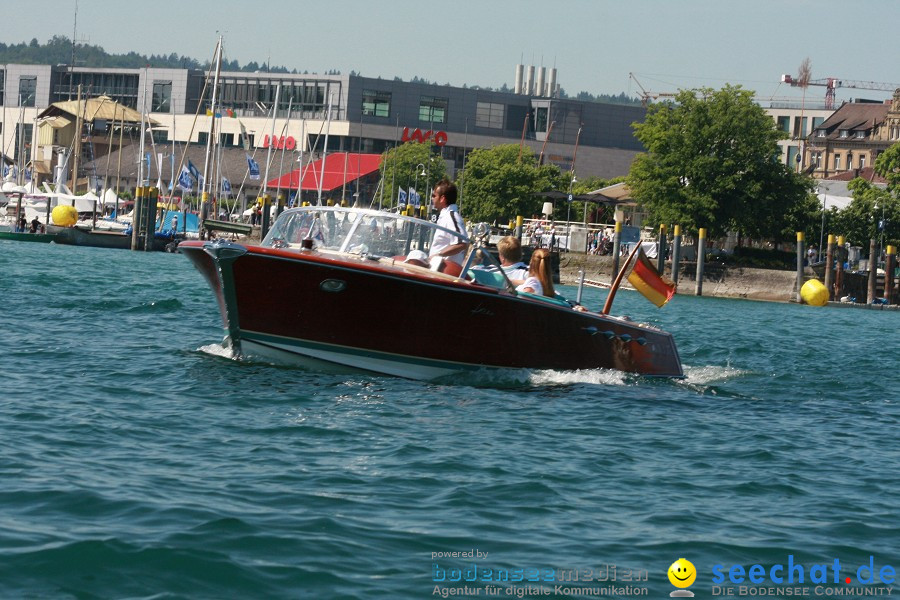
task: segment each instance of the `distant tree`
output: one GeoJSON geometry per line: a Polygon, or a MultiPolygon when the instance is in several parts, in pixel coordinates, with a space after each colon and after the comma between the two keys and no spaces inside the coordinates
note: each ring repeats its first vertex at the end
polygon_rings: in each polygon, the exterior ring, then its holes
{"type": "Polygon", "coordinates": [[[752,100],[753,93],[738,86],[728,86],[718,91],[707,89],[680,91],[674,101],[651,105],[644,122],[634,124],[636,135],[648,151],[635,159],[627,179],[633,197],[649,212],[651,224],[679,224],[688,231],[706,227],[712,238],[732,229],[750,237],[785,239],[784,223],[805,230],[806,224],[795,221],[805,219],[812,183],[809,178],[793,172],[775,158],[780,155],[777,141],[784,136],[761,107],[752,100]]]}
{"type": "Polygon", "coordinates": [[[536,196],[537,193],[559,189],[563,179],[557,166],[553,165],[540,166],[534,153],[528,146],[521,149],[517,143],[473,150],[468,156],[465,169],[457,183],[462,189],[463,201],[462,212],[466,218],[473,221],[506,222],[518,216],[529,217],[540,212],[543,199],[536,196]]]}
{"type": "Polygon", "coordinates": [[[406,190],[415,187],[424,202],[430,202],[428,188],[447,176],[445,162],[435,153],[437,148],[431,141],[425,143],[407,142],[384,152],[381,158],[380,169],[384,183],[384,204],[388,206],[396,203],[399,189],[406,190]],[[423,167],[426,174],[421,174],[423,167]]]}
{"type": "Polygon", "coordinates": [[[900,143],[895,143],[878,156],[874,164],[874,170],[888,181],[888,188],[894,196],[900,195],[900,143]]]}
{"type": "MultiPolygon", "coordinates": [[[[850,244],[868,249],[870,239],[874,238],[880,241],[882,232],[880,226],[882,221],[885,221],[884,236],[885,244],[897,244],[900,239],[900,204],[895,193],[890,189],[882,189],[861,178],[856,178],[847,184],[853,198],[850,205],[834,215],[834,220],[831,230],[838,235],[844,235],[850,244]]],[[[890,158],[881,164],[891,163],[890,158]]]]}

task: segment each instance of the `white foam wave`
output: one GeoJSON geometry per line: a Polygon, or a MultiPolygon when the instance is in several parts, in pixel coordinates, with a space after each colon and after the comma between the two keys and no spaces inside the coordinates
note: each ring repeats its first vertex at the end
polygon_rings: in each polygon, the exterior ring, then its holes
{"type": "Polygon", "coordinates": [[[751,372],[727,366],[709,366],[685,366],[684,369],[686,378],[685,381],[690,384],[703,385],[727,380],[743,376],[751,372]]]}
{"type": "Polygon", "coordinates": [[[588,369],[584,370],[567,371],[545,370],[532,372],[529,376],[529,382],[534,385],[560,385],[583,384],[610,385],[625,385],[627,374],[619,371],[600,369],[588,369]]]}
{"type": "Polygon", "coordinates": [[[222,358],[234,360],[236,357],[232,349],[224,346],[219,343],[214,343],[199,347],[196,351],[222,358]]]}

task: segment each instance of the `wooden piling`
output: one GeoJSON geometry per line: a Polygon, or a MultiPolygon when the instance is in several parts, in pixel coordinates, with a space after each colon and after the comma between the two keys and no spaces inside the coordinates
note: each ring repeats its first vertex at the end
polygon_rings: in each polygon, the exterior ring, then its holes
{"type": "Polygon", "coordinates": [[[678,279],[680,267],[679,263],[680,261],[681,236],[680,225],[675,224],[673,231],[673,243],[672,258],[671,277],[677,288],[678,279]]]}
{"type": "Polygon", "coordinates": [[[796,237],[797,237],[796,254],[797,259],[796,266],[797,270],[795,286],[795,299],[797,303],[802,303],[800,292],[803,282],[804,260],[804,232],[797,232],[796,237]]]}
{"type": "Polygon", "coordinates": [[[131,250],[135,251],[139,249],[140,232],[142,228],[143,222],[141,215],[143,214],[144,206],[143,198],[144,194],[144,186],[138,185],[135,192],[135,203],[132,215],[132,229],[131,250]]]}
{"type": "Polygon", "coordinates": [[[661,276],[664,274],[667,238],[666,240],[666,224],[660,224],[659,233],[657,255],[657,270],[661,276]]]}
{"type": "MultiPolygon", "coordinates": [[[[262,215],[260,237],[261,242],[267,235],[270,225],[271,198],[269,194],[265,193],[258,198],[258,202],[262,203],[262,215]]],[[[327,202],[331,205],[331,199],[327,202]]]]}
{"type": "Polygon", "coordinates": [[[145,212],[146,218],[145,225],[144,250],[149,251],[153,250],[156,228],[156,220],[158,200],[159,189],[154,187],[148,187],[149,193],[145,195],[145,203],[146,207],[145,212]]]}
{"type": "Polygon", "coordinates": [[[838,236],[837,240],[836,255],[836,266],[834,296],[835,300],[839,300],[843,297],[844,293],[843,281],[844,263],[846,256],[845,240],[844,236],[838,236]]]}
{"type": "Polygon", "coordinates": [[[876,295],[876,290],[877,268],[878,258],[876,255],[876,239],[871,237],[869,252],[868,269],[867,304],[871,305],[875,299],[876,295]]]}
{"type": "Polygon", "coordinates": [[[833,234],[829,234],[827,240],[827,251],[825,261],[824,284],[829,296],[829,300],[834,300],[833,279],[833,269],[834,255],[835,237],[833,234]]]}
{"type": "Polygon", "coordinates": [[[894,298],[894,279],[895,257],[895,247],[889,244],[886,248],[885,275],[884,283],[885,289],[885,297],[889,305],[897,303],[894,298]]]}
{"type": "Polygon", "coordinates": [[[702,296],[702,288],[704,268],[706,241],[706,228],[700,228],[698,233],[697,254],[696,281],[695,295],[702,296]]]}
{"type": "Polygon", "coordinates": [[[619,271],[619,257],[621,242],[621,236],[622,224],[618,220],[615,224],[614,233],[612,255],[613,253],[613,267],[610,281],[611,285],[619,271]]]}

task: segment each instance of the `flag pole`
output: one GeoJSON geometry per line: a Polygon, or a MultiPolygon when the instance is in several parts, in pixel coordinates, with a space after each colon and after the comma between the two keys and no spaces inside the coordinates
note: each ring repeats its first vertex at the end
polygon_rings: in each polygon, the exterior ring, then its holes
{"type": "Polygon", "coordinates": [[[641,242],[639,240],[619,272],[609,291],[605,304],[601,312],[603,314],[609,314],[613,300],[624,276],[629,267],[632,260],[641,247],[641,242]]]}

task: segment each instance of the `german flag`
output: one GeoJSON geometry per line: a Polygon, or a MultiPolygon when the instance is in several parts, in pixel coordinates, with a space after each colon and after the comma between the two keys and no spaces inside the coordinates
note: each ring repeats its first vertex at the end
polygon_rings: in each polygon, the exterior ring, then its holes
{"type": "Polygon", "coordinates": [[[661,307],[675,295],[675,284],[670,280],[661,276],[645,254],[642,247],[640,248],[628,278],[629,283],[637,290],[658,307],[661,307]]]}

